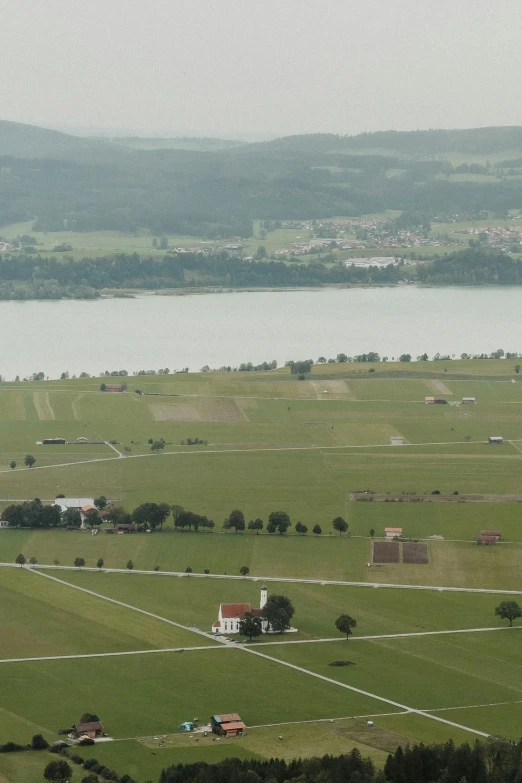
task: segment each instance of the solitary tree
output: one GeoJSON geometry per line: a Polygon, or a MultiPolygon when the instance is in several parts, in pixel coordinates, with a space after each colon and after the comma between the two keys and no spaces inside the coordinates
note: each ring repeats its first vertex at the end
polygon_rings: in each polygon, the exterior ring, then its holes
{"type": "Polygon", "coordinates": [[[43,750],[49,747],[49,744],[41,734],[37,734],[32,737],[31,745],[31,749],[36,750],[43,750]]]}
{"type": "Polygon", "coordinates": [[[290,516],[285,512],[277,511],[275,512],[271,512],[269,516],[269,523],[275,526],[276,530],[282,535],[284,534],[291,525],[290,516]]]}
{"type": "Polygon", "coordinates": [[[10,462],[10,467],[11,469],[15,469],[16,467],[16,460],[15,462],[14,460],[10,462]]]}
{"type": "Polygon", "coordinates": [[[260,618],[255,616],[251,612],[247,612],[240,621],[239,626],[239,634],[246,637],[250,640],[261,635],[262,631],[262,623],[260,618]]]}
{"type": "Polygon", "coordinates": [[[259,518],[257,518],[254,520],[249,521],[248,526],[248,530],[254,530],[256,531],[256,535],[259,535],[259,531],[263,529],[263,521],[259,518]]]}
{"type": "Polygon", "coordinates": [[[15,560],[15,563],[21,567],[25,566],[26,560],[26,559],[24,555],[20,553],[21,554],[18,554],[15,560]]]}
{"type": "Polygon", "coordinates": [[[244,576],[246,576],[249,572],[250,570],[248,566],[242,566],[240,569],[240,574],[244,576]]]}
{"type": "Polygon", "coordinates": [[[193,572],[193,571],[192,567],[188,566],[185,570],[185,573],[189,574],[193,572]]]}
{"type": "Polygon", "coordinates": [[[113,528],[118,524],[124,522],[126,515],[124,509],[118,506],[111,506],[108,510],[104,512],[104,519],[109,522],[113,524],[113,528]]]}
{"type": "Polygon", "coordinates": [[[85,559],[82,557],[76,557],[74,561],[74,566],[81,570],[81,568],[85,566],[85,559]]]}
{"type": "Polygon", "coordinates": [[[29,564],[33,565],[37,564],[37,558],[33,556],[29,558],[29,564]]]}
{"type": "Polygon", "coordinates": [[[164,449],[166,444],[165,443],[165,442],[161,440],[156,440],[158,441],[153,441],[153,442],[150,447],[152,452],[158,452],[164,449]]]}
{"type": "Polygon", "coordinates": [[[46,780],[52,783],[69,783],[72,777],[72,770],[68,763],[62,759],[58,761],[51,761],[45,768],[43,775],[46,780]]]}
{"type": "Polygon", "coordinates": [[[339,531],[340,535],[348,530],[348,524],[343,518],[339,516],[332,521],[332,525],[335,530],[339,531]]]}
{"type": "Polygon", "coordinates": [[[132,560],[129,560],[126,565],[126,566],[129,571],[129,572],[133,570],[134,569],[134,565],[132,560]]]}
{"type": "Polygon", "coordinates": [[[335,622],[336,628],[342,633],[346,633],[347,640],[352,633],[351,629],[356,627],[357,623],[355,619],[350,616],[346,614],[342,614],[335,622]]]}
{"type": "Polygon", "coordinates": [[[369,532],[370,535],[372,539],[373,539],[375,535],[375,531],[372,527],[369,532]]]}
{"type": "Polygon", "coordinates": [[[97,562],[97,566],[99,569],[100,570],[102,569],[104,565],[104,561],[103,558],[99,558],[97,562]]]}
{"type": "Polygon", "coordinates": [[[95,508],[91,508],[85,512],[85,521],[92,529],[96,526],[99,526],[102,522],[102,520],[97,509],[95,508]]]}
{"type": "Polygon", "coordinates": [[[242,511],[236,509],[231,512],[229,516],[225,521],[223,527],[226,529],[234,528],[236,533],[239,531],[244,531],[246,526],[245,521],[244,515],[242,511]]]}
{"type": "Polygon", "coordinates": [[[25,456],[24,463],[27,467],[31,468],[34,464],[35,464],[36,460],[32,455],[29,454],[25,456]]]}
{"type": "Polygon", "coordinates": [[[502,601],[495,609],[495,615],[499,616],[503,619],[508,619],[511,628],[514,620],[522,617],[522,609],[516,601],[502,601]]]}
{"type": "Polygon", "coordinates": [[[322,529],[320,525],[319,524],[315,524],[312,530],[313,534],[317,535],[321,535],[322,533],[322,529]]]}

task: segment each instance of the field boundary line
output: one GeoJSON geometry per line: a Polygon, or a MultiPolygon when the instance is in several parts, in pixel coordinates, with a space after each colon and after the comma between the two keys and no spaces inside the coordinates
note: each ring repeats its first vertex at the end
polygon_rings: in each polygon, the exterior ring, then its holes
{"type": "MultiPolygon", "coordinates": [[[[518,630],[522,630],[522,626],[500,626],[496,627],[485,627],[465,629],[441,630],[419,632],[388,634],[360,636],[352,636],[349,641],[362,641],[386,639],[398,639],[403,638],[472,633],[501,631],[518,630]]],[[[279,645],[321,643],[330,642],[347,642],[346,638],[342,637],[299,640],[268,642],[263,642],[262,647],[279,645]]]]}
{"type": "MultiPolygon", "coordinates": [[[[331,446],[320,445],[320,446],[313,445],[270,447],[258,447],[242,449],[210,449],[195,451],[165,451],[160,455],[151,453],[123,455],[125,460],[167,456],[195,456],[203,454],[258,453],[274,452],[352,450],[385,448],[397,451],[398,447],[386,442],[382,444],[358,444],[331,446]]],[[[53,465],[36,465],[31,468],[27,467],[19,468],[14,472],[32,471],[55,468],[59,468],[90,463],[112,461],[122,458],[121,453],[119,456],[60,463],[53,465]]],[[[423,446],[454,445],[467,445],[488,444],[483,440],[476,441],[458,441],[411,443],[406,444],[400,448],[423,446]]],[[[14,474],[11,469],[1,469],[0,473],[14,474]]],[[[512,458],[518,458],[518,454],[513,454],[512,458]]],[[[435,457],[438,455],[427,455],[435,457]]],[[[500,455],[508,457],[511,455],[500,455]]]]}
{"type": "Polygon", "coordinates": [[[0,659],[0,664],[28,662],[67,660],[124,656],[141,655],[160,653],[177,653],[193,651],[230,649],[230,645],[218,644],[213,645],[156,649],[125,651],[100,653],[78,654],[72,654],[48,656],[0,659]]]}
{"type": "Polygon", "coordinates": [[[515,704],[522,704],[522,700],[516,700],[512,701],[500,702],[495,703],[485,704],[478,704],[459,706],[429,709],[425,712],[440,712],[458,710],[464,710],[469,709],[490,707],[501,706],[507,706],[515,704]]]}
{"type": "MultiPolygon", "coordinates": [[[[439,592],[449,592],[508,595],[522,595],[522,590],[516,590],[492,588],[474,588],[443,586],[371,582],[363,582],[285,577],[261,576],[244,577],[240,575],[210,574],[204,574],[169,571],[155,571],[135,569],[130,573],[157,577],[164,576],[183,578],[221,579],[241,581],[262,582],[315,584],[323,586],[334,586],[363,587],[377,589],[421,590],[439,592]]],[[[25,570],[38,572],[46,570],[78,571],[78,567],[47,564],[24,565],[25,570]]],[[[113,573],[118,574],[129,573],[128,569],[104,569],[100,571],[106,574],[113,573]]],[[[14,563],[0,562],[0,567],[13,568],[21,567],[14,563]]],[[[81,570],[88,572],[100,572],[99,568],[83,566],[81,570]]],[[[73,587],[71,583],[63,582],[73,587]]],[[[49,574],[42,574],[52,578],[49,574]]]]}
{"type": "Polygon", "coordinates": [[[274,658],[259,651],[248,647],[240,647],[240,649],[251,654],[257,655],[271,661],[290,668],[316,678],[359,694],[390,705],[398,708],[404,712],[416,714],[474,734],[488,739],[490,735],[486,733],[443,718],[437,715],[432,714],[422,710],[413,708],[385,697],[379,696],[370,692],[347,684],[285,661],[274,658]]]}
{"type": "Polygon", "coordinates": [[[52,580],[66,586],[128,609],[140,613],[189,632],[194,633],[209,639],[216,643],[215,637],[210,633],[205,632],[193,627],[192,628],[148,611],[115,599],[106,596],[85,588],[73,584],[37,570],[27,569],[45,578],[52,580]]]}

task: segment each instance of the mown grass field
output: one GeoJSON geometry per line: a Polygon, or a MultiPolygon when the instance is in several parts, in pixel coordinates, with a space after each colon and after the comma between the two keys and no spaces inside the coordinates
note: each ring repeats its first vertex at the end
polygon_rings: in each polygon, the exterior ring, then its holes
{"type": "MultiPolygon", "coordinates": [[[[109,733],[123,742],[101,745],[93,755],[143,781],[171,762],[237,757],[338,753],[357,745],[381,764],[388,746],[401,742],[474,739],[474,733],[404,711],[376,697],[428,711],[476,731],[518,737],[522,732],[518,630],[370,640],[343,641],[333,623],[343,611],[358,619],[354,637],[504,626],[493,612],[503,595],[354,587],[277,581],[286,578],[520,590],[522,530],[518,502],[506,502],[519,495],[522,460],[522,392],[511,361],[446,362],[377,365],[375,374],[359,364],[315,366],[309,379],[299,382],[285,369],[271,373],[201,374],[129,379],[129,392],[119,395],[101,394],[98,379],[0,385],[0,506],[35,496],[49,502],[59,493],[90,498],[102,493],[130,510],[143,501],[173,502],[215,519],[215,532],[165,532],[121,536],[57,530],[0,530],[0,561],[12,563],[19,551],[43,564],[71,565],[80,556],[93,568],[101,556],[107,568],[124,568],[130,558],[136,569],[184,572],[190,565],[194,576],[50,570],[63,584],[21,569],[0,569],[0,738],[26,742],[38,731],[50,739],[87,710],[98,710],[109,733]],[[235,649],[186,650],[215,643],[190,628],[208,632],[222,601],[258,601],[261,581],[211,579],[212,575],[237,575],[244,564],[254,579],[271,578],[268,591],[287,594],[294,604],[296,633],[279,640],[265,637],[254,647],[269,657],[263,658],[235,649]],[[445,537],[428,542],[428,565],[372,564],[371,529],[381,538],[385,527],[401,527],[408,538],[445,537]],[[175,733],[181,720],[238,710],[249,727],[248,735],[227,744],[201,743],[175,733]],[[282,509],[308,526],[308,535],[221,532],[221,523],[234,507],[242,509],[247,520],[282,509]],[[505,496],[504,502],[353,503],[349,493],[364,489],[431,496],[432,492],[505,496]],[[116,441],[116,453],[106,445],[39,447],[35,441],[57,436],[116,441]],[[7,662],[11,659],[156,650],[180,647],[187,652],[7,662]],[[487,528],[501,528],[504,540],[493,547],[476,547],[475,536],[487,528]],[[75,585],[186,626],[181,628],[77,590],[75,585]],[[456,401],[475,395],[478,405],[427,406],[423,399],[431,394],[456,401]],[[340,514],[349,521],[349,535],[336,535],[330,521],[340,514]],[[151,455],[148,439],[166,440],[165,454],[151,455]],[[377,734],[369,739],[363,715],[375,714],[377,734]],[[209,441],[206,446],[188,447],[180,443],[192,436],[209,441]],[[38,459],[32,470],[20,467],[27,452],[38,459]],[[501,447],[485,443],[491,434],[504,436],[501,447]],[[328,664],[349,658],[355,665],[336,669],[328,664]],[[159,734],[169,735],[164,749],[153,745],[159,734]],[[377,698],[338,686],[338,681],[372,694],[377,698]],[[402,436],[407,445],[390,446],[392,436],[402,436]],[[134,386],[159,396],[135,396],[134,386]],[[310,532],[316,522],[323,528],[320,537],[310,532]],[[332,637],[338,641],[291,644],[332,637]],[[304,668],[305,673],[282,665],[283,661],[304,668]],[[195,577],[209,568],[210,578],[195,577]]],[[[25,780],[37,779],[35,754],[24,755],[25,780]]],[[[0,775],[16,782],[11,762],[0,757],[0,775]]]]}

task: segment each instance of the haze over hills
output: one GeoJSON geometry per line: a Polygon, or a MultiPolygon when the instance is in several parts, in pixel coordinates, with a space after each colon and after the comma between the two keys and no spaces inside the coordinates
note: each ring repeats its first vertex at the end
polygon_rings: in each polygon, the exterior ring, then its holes
{"type": "Polygon", "coordinates": [[[427,219],[456,213],[473,216],[482,213],[504,214],[509,209],[522,209],[522,128],[517,126],[462,130],[392,131],[346,136],[315,134],[287,137],[266,142],[250,143],[213,139],[105,139],[82,138],[47,129],[6,121],[0,123],[0,226],[34,219],[39,230],[149,230],[155,234],[178,233],[205,236],[250,236],[254,219],[287,219],[331,217],[337,215],[355,216],[389,209],[422,212],[427,219]]]}

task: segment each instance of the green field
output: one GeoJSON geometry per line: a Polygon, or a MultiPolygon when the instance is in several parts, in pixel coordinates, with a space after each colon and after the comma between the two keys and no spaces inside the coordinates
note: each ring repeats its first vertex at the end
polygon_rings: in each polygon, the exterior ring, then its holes
{"type": "MultiPolygon", "coordinates": [[[[143,782],[169,764],[202,760],[339,753],[355,745],[381,765],[389,748],[415,741],[474,740],[477,732],[518,738],[522,732],[520,630],[499,630],[507,624],[493,614],[503,594],[406,589],[408,585],[520,591],[522,544],[519,497],[522,462],[522,392],[510,361],[443,362],[377,365],[371,376],[366,365],[315,365],[309,379],[299,382],[285,369],[267,373],[210,373],[131,379],[126,395],[99,393],[99,379],[0,385],[0,505],[37,497],[48,503],[59,493],[88,498],[102,493],[129,511],[143,501],[176,503],[215,520],[214,532],[174,532],[172,520],[153,534],[113,535],[57,530],[0,530],[0,562],[12,564],[18,553],[70,569],[79,555],[91,569],[103,557],[106,569],[124,569],[128,560],[151,574],[45,569],[52,579],[26,569],[0,568],[0,739],[26,742],[39,731],[50,740],[87,710],[96,710],[114,739],[88,753],[143,782]],[[287,595],[294,603],[296,634],[266,636],[252,645],[224,645],[208,635],[221,602],[258,601],[262,578],[268,578],[269,592],[287,595]],[[401,527],[406,537],[428,540],[428,564],[372,564],[371,529],[380,539],[385,527],[401,527]],[[181,720],[237,710],[248,725],[247,736],[221,744],[177,733],[181,720]],[[222,520],[235,508],[242,509],[247,520],[282,509],[308,526],[308,535],[222,532],[222,520]],[[354,502],[351,492],[368,489],[382,493],[416,493],[424,502],[354,502]],[[116,453],[107,445],[38,446],[36,441],[59,435],[73,442],[79,437],[115,442],[116,453]],[[333,624],[344,611],[358,620],[353,639],[346,643],[333,624]],[[457,400],[475,395],[478,405],[425,406],[425,395],[457,400]],[[502,530],[502,541],[491,548],[474,543],[482,528],[502,530]],[[349,522],[349,536],[335,534],[330,521],[340,514],[349,522]],[[165,438],[165,453],[152,456],[147,440],[165,438]],[[454,495],[456,502],[429,502],[434,490],[454,495]],[[196,436],[209,441],[206,446],[186,447],[180,441],[196,436]],[[251,570],[247,579],[212,578],[238,575],[243,564],[251,570]],[[193,568],[193,576],[151,572],[156,566],[168,573],[193,568]],[[33,469],[21,467],[27,452],[37,457],[33,469]],[[486,444],[492,433],[505,437],[501,447],[486,444]],[[331,581],[368,583],[367,588],[322,583],[331,581]],[[134,384],[146,392],[173,396],[135,396],[134,384]],[[370,735],[364,716],[373,715],[376,731],[370,735]],[[330,667],[334,660],[351,660],[351,666],[330,667]],[[372,587],[376,584],[404,585],[405,589],[372,587]],[[320,537],[310,532],[316,522],[323,528],[320,537]],[[407,445],[389,445],[399,435],[407,445]],[[163,748],[154,739],[166,735],[163,748]]],[[[21,753],[25,778],[16,777],[12,760],[0,757],[0,775],[10,782],[37,780],[41,756],[21,753]]]]}

